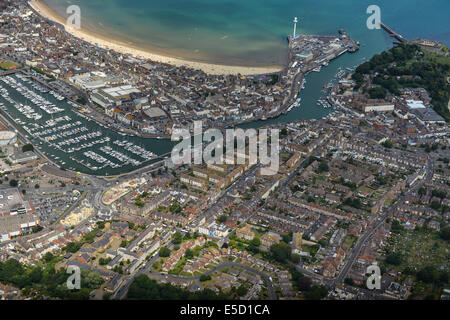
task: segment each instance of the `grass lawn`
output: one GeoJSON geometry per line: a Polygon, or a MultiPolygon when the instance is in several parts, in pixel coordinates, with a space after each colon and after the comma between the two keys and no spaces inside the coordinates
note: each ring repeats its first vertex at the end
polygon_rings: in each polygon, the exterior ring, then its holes
{"type": "Polygon", "coordinates": [[[440,64],[445,64],[449,66],[450,66],[450,59],[447,57],[430,52],[431,51],[424,50],[426,60],[430,61],[434,61],[440,64]]]}
{"type": "Polygon", "coordinates": [[[373,189],[366,186],[362,186],[358,188],[357,191],[363,193],[368,193],[370,197],[370,195],[375,191],[373,189]]]}
{"type": "Polygon", "coordinates": [[[172,270],[169,271],[169,274],[174,274],[178,275],[182,272],[185,265],[187,261],[187,259],[183,256],[177,263],[172,270]]]}
{"type": "Polygon", "coordinates": [[[355,236],[351,235],[347,235],[345,239],[344,238],[343,246],[346,250],[351,249],[354,244],[357,240],[358,238],[355,236]]]}
{"type": "Polygon", "coordinates": [[[161,272],[162,266],[167,258],[161,258],[155,262],[152,266],[153,271],[157,272],[161,272]]]}
{"type": "Polygon", "coordinates": [[[19,65],[9,61],[1,63],[0,64],[0,68],[4,70],[14,69],[12,68],[16,67],[14,68],[19,68],[19,65]]]}
{"type": "Polygon", "coordinates": [[[315,255],[320,248],[320,245],[315,245],[311,246],[307,245],[302,245],[302,251],[304,252],[308,252],[312,257],[315,256],[315,255]]]}
{"type": "Polygon", "coordinates": [[[389,207],[397,200],[395,199],[387,199],[384,204],[384,207],[389,207]]]}

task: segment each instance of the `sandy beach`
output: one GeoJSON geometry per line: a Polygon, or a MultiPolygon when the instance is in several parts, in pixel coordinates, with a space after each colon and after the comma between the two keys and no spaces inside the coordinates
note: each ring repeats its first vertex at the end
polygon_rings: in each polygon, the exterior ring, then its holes
{"type": "Polygon", "coordinates": [[[255,67],[237,66],[232,66],[199,62],[186,60],[179,58],[166,56],[154,53],[130,46],[131,45],[104,36],[85,29],[75,29],[67,26],[65,18],[59,15],[42,1],[36,0],[30,0],[29,3],[31,7],[43,17],[56,22],[64,26],[67,32],[78,38],[105,49],[110,49],[123,54],[130,54],[137,58],[149,59],[153,61],[178,66],[184,66],[204,71],[205,73],[218,75],[221,74],[239,74],[243,75],[264,74],[280,71],[282,66],[255,67]]]}

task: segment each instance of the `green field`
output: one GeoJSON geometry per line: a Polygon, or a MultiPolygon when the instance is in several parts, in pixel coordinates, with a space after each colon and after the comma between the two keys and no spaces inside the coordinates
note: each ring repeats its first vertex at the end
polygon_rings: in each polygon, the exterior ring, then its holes
{"type": "Polygon", "coordinates": [[[417,230],[407,231],[405,230],[400,233],[392,236],[389,240],[389,246],[387,250],[390,253],[397,253],[402,256],[401,263],[397,268],[401,270],[404,268],[409,267],[415,269],[419,269],[425,266],[431,265],[434,267],[439,268],[443,265],[447,270],[450,265],[449,261],[450,255],[450,248],[447,242],[441,239],[440,238],[437,232],[426,230],[417,230]]]}
{"type": "Polygon", "coordinates": [[[19,68],[19,65],[12,62],[7,61],[7,62],[0,63],[0,68],[4,70],[8,70],[13,67],[19,68]]]}
{"type": "Polygon", "coordinates": [[[407,277],[412,277],[414,282],[412,290],[412,294],[410,298],[417,299],[429,298],[434,299],[439,299],[440,292],[443,286],[449,286],[448,273],[448,269],[450,265],[450,246],[445,240],[441,239],[438,233],[428,229],[420,228],[412,231],[404,230],[392,235],[389,240],[385,252],[384,258],[387,259],[381,264],[388,270],[394,270],[401,272],[400,277],[400,282],[403,282],[407,277]]]}
{"type": "Polygon", "coordinates": [[[345,238],[343,243],[342,246],[347,250],[351,249],[358,238],[355,236],[351,235],[347,235],[345,238]]]}

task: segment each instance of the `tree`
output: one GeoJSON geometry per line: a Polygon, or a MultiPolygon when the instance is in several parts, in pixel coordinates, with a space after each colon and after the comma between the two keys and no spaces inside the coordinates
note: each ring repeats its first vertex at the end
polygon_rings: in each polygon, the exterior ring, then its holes
{"type": "Polygon", "coordinates": [[[390,264],[393,265],[397,266],[401,264],[402,262],[402,256],[400,254],[396,253],[394,254],[390,254],[387,256],[385,261],[390,264]]]}
{"type": "Polygon", "coordinates": [[[106,292],[103,294],[103,298],[101,299],[106,300],[110,300],[113,295],[113,293],[111,292],[106,292]]]}
{"type": "Polygon", "coordinates": [[[2,264],[0,262],[0,280],[4,281],[7,280],[12,277],[16,274],[24,272],[23,268],[19,261],[15,259],[10,259],[8,260],[2,264]]]}
{"type": "Polygon", "coordinates": [[[356,198],[352,199],[353,198],[347,198],[344,202],[345,205],[351,206],[357,209],[361,209],[362,208],[362,204],[360,200],[361,199],[356,198]]]}
{"type": "Polygon", "coordinates": [[[321,285],[322,286],[319,286],[315,285],[311,287],[311,289],[307,292],[306,297],[307,299],[312,300],[321,300],[327,296],[328,291],[326,287],[321,285]]]}
{"type": "Polygon", "coordinates": [[[178,202],[180,201],[175,200],[171,205],[169,208],[169,211],[172,213],[180,213],[182,211],[182,207],[180,203],[178,202]]]}
{"type": "Polygon", "coordinates": [[[318,169],[320,173],[324,172],[328,172],[329,171],[329,167],[326,161],[321,161],[319,165],[318,169]]]}
{"type": "Polygon", "coordinates": [[[32,144],[26,144],[22,147],[22,151],[25,152],[34,151],[34,148],[32,144]]]}
{"type": "Polygon", "coordinates": [[[344,283],[348,285],[353,286],[354,284],[354,280],[351,278],[347,278],[349,277],[345,278],[344,283]]]}
{"type": "Polygon", "coordinates": [[[204,274],[200,276],[200,281],[203,282],[210,280],[211,280],[211,276],[209,275],[204,275],[204,274]]]}
{"type": "Polygon", "coordinates": [[[77,242],[70,242],[62,249],[64,250],[71,253],[76,253],[81,247],[81,243],[77,242]]]}
{"type": "Polygon", "coordinates": [[[99,260],[99,264],[103,266],[104,265],[106,265],[113,259],[109,258],[104,259],[106,258],[100,258],[99,260]]]}
{"type": "Polygon", "coordinates": [[[236,290],[236,293],[239,294],[237,295],[241,297],[246,295],[248,291],[248,288],[246,286],[242,285],[236,290]]]}
{"type": "Polygon", "coordinates": [[[134,279],[128,292],[127,298],[135,300],[206,300],[219,299],[224,300],[229,297],[223,294],[216,295],[212,290],[206,289],[201,291],[193,292],[168,284],[162,284],[158,283],[154,280],[152,280],[146,275],[140,275],[134,279]]]}
{"type": "Polygon", "coordinates": [[[395,233],[399,233],[404,229],[403,227],[398,220],[393,220],[391,227],[391,231],[395,233]]]}
{"type": "Polygon", "coordinates": [[[260,238],[258,237],[254,237],[250,242],[250,244],[256,247],[259,247],[261,243],[260,240],[260,238]]]}
{"type": "Polygon", "coordinates": [[[308,291],[310,290],[312,285],[312,281],[311,278],[307,277],[304,276],[304,277],[299,278],[297,284],[299,290],[302,291],[308,291]]]}
{"type": "Polygon", "coordinates": [[[414,275],[415,273],[415,271],[413,267],[411,266],[406,266],[403,271],[403,274],[408,275],[414,275]]]}
{"type": "Polygon", "coordinates": [[[194,255],[193,251],[191,249],[187,249],[185,252],[185,257],[188,259],[192,259],[194,255]]]}
{"type": "Polygon", "coordinates": [[[30,281],[33,283],[39,283],[42,279],[43,276],[42,271],[40,267],[34,267],[30,273],[29,276],[30,281]]]}
{"type": "Polygon", "coordinates": [[[105,228],[105,221],[97,221],[96,224],[97,224],[97,228],[101,230],[105,228]]]}
{"type": "Polygon", "coordinates": [[[281,242],[273,245],[270,247],[270,251],[272,256],[276,261],[284,264],[285,263],[290,259],[291,253],[291,249],[289,245],[283,242],[281,242]]]}
{"type": "Polygon", "coordinates": [[[83,97],[79,97],[77,100],[78,103],[82,105],[85,105],[87,102],[85,98],[83,97]]]}
{"type": "Polygon", "coordinates": [[[290,243],[288,242],[292,241],[293,234],[291,231],[290,233],[282,234],[282,240],[286,243],[290,243]]]}
{"type": "Polygon", "coordinates": [[[427,190],[426,188],[422,186],[419,190],[418,193],[419,195],[423,195],[422,196],[427,194],[427,190]]]}
{"type": "Polygon", "coordinates": [[[182,240],[182,236],[180,232],[176,232],[173,237],[172,242],[175,244],[181,244],[182,240]]]}
{"type": "Polygon", "coordinates": [[[443,228],[442,228],[440,232],[440,236],[443,240],[450,241],[450,226],[448,226],[443,228]]]}
{"type": "Polygon", "coordinates": [[[293,263],[298,264],[300,262],[301,258],[299,254],[294,254],[296,253],[292,254],[291,253],[291,257],[290,259],[293,263]]]}
{"type": "Polygon", "coordinates": [[[54,257],[52,253],[48,252],[44,255],[43,259],[44,261],[48,263],[48,262],[52,261],[54,257]]]}
{"type": "Polygon", "coordinates": [[[18,181],[14,179],[11,179],[9,183],[11,187],[17,187],[18,185],[18,181]]]}
{"type": "Polygon", "coordinates": [[[139,208],[143,208],[145,205],[145,201],[143,201],[141,197],[137,197],[135,200],[135,205],[139,208]]]}
{"type": "Polygon", "coordinates": [[[90,271],[86,269],[82,268],[84,269],[81,269],[81,287],[84,288],[88,288],[89,292],[94,289],[99,288],[104,282],[103,278],[96,272],[90,271]]]}
{"type": "Polygon", "coordinates": [[[387,140],[383,142],[382,141],[382,146],[389,149],[393,147],[393,142],[391,140],[387,140]]]}
{"type": "Polygon", "coordinates": [[[442,199],[446,198],[446,193],[445,191],[437,190],[432,190],[432,196],[441,198],[442,199]]]}
{"type": "Polygon", "coordinates": [[[170,256],[170,251],[171,253],[170,249],[169,249],[166,247],[162,247],[159,252],[159,256],[162,257],[166,257],[170,256]]]}
{"type": "Polygon", "coordinates": [[[435,200],[434,199],[431,203],[430,207],[435,210],[439,210],[441,207],[441,206],[439,202],[440,201],[435,200]]]}
{"type": "Polygon", "coordinates": [[[382,87],[377,87],[369,89],[369,95],[371,99],[383,99],[385,98],[387,93],[385,89],[382,87]]]}
{"type": "Polygon", "coordinates": [[[435,269],[431,266],[426,266],[426,267],[420,270],[417,274],[417,278],[421,281],[425,283],[431,283],[438,279],[438,275],[435,269]]]}
{"type": "Polygon", "coordinates": [[[37,226],[33,226],[32,228],[32,232],[35,233],[39,232],[39,231],[43,230],[43,227],[38,225],[37,226]]]}

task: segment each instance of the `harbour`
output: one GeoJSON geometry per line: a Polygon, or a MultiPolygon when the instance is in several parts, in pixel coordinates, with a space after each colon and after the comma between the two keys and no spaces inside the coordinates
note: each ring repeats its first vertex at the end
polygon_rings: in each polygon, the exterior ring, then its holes
{"type": "MultiPolygon", "coordinates": [[[[0,78],[0,83],[7,94],[2,94],[1,103],[1,111],[19,131],[24,133],[42,154],[63,169],[98,175],[114,175],[135,170],[165,157],[171,150],[174,143],[161,137],[149,138],[116,131],[88,114],[83,113],[80,106],[24,73],[6,71],[0,78]]],[[[331,104],[324,98],[335,74],[339,78],[344,70],[363,61],[368,53],[379,49],[365,44],[361,53],[354,53],[351,58],[347,55],[341,56],[346,52],[352,52],[354,46],[350,39],[346,40],[344,32],[337,37],[321,36],[301,36],[297,45],[293,40],[289,46],[289,61],[294,64],[288,66],[287,73],[280,76],[292,77],[290,94],[280,108],[273,108],[259,117],[243,116],[237,122],[241,128],[258,127],[275,123],[295,121],[303,119],[322,119],[334,111],[331,104]],[[312,63],[307,61],[307,51],[317,52],[312,63]],[[324,49],[323,44],[331,43],[331,49],[324,49]]],[[[389,41],[382,39],[381,44],[390,46],[389,41]]]]}
{"type": "MultiPolygon", "coordinates": [[[[70,100],[68,95],[62,93],[47,81],[41,81],[34,71],[23,69],[13,73],[8,72],[0,78],[2,98],[1,112],[10,119],[10,123],[23,133],[41,154],[62,169],[96,175],[107,176],[117,175],[135,170],[162,159],[171,152],[174,143],[168,140],[148,138],[113,130],[118,121],[111,119],[105,123],[94,107],[87,108],[70,100]]],[[[326,68],[338,57],[347,52],[358,52],[359,44],[346,35],[345,30],[339,30],[339,36],[296,35],[296,21],[294,21],[294,35],[289,37],[289,62],[281,73],[276,75],[287,90],[282,102],[278,107],[265,111],[259,107],[259,113],[243,121],[252,127],[258,127],[260,118],[264,124],[268,119],[283,122],[284,117],[302,108],[302,97],[298,94],[306,87],[307,81],[306,77],[313,71],[320,72],[322,68],[326,68]]],[[[236,116],[235,122],[226,123],[223,128],[232,127],[242,121],[236,116]]],[[[324,104],[316,111],[325,110],[330,107],[324,104]]]]}
{"type": "Polygon", "coordinates": [[[151,150],[156,144],[159,148],[157,152],[161,155],[170,151],[171,141],[165,141],[158,144],[156,139],[145,139],[118,133],[93,121],[86,116],[76,111],[77,106],[60,95],[49,90],[30,78],[19,72],[0,77],[0,111],[21,133],[25,135],[36,148],[61,168],[68,170],[98,175],[113,175],[137,169],[156,161],[159,157],[157,153],[151,150]],[[162,149],[162,145],[166,145],[166,149],[162,149]]]}

